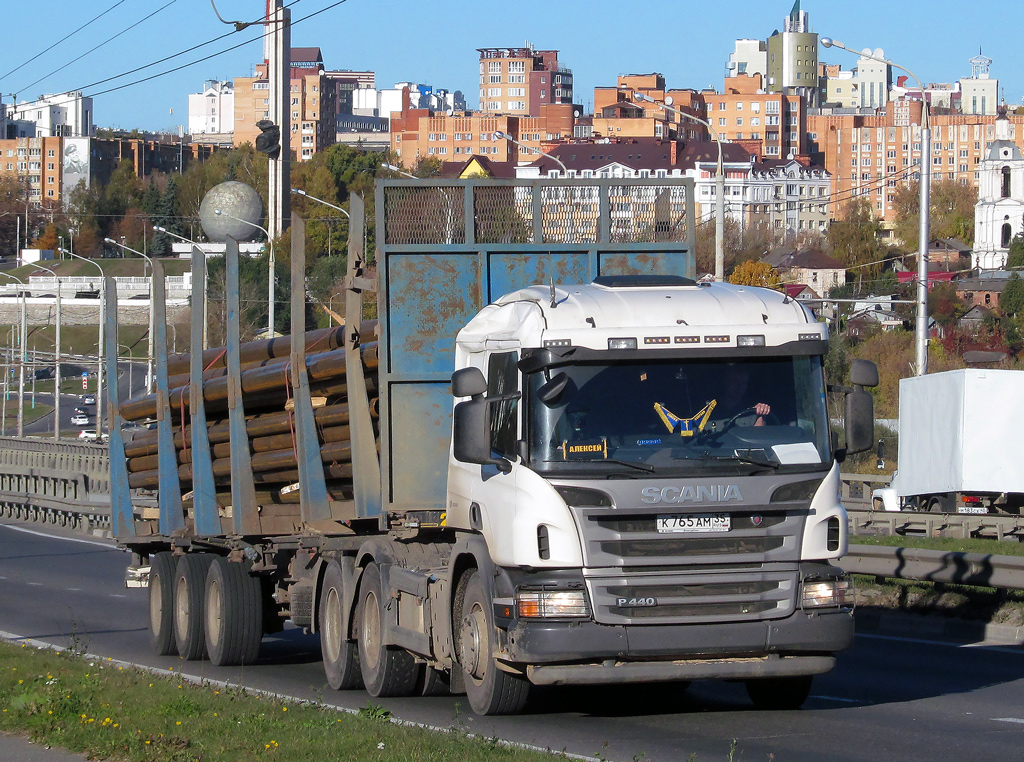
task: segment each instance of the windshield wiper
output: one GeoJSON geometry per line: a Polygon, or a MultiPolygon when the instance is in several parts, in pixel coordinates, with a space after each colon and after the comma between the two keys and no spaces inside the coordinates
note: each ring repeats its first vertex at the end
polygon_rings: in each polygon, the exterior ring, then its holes
{"type": "Polygon", "coordinates": [[[704,453],[699,460],[708,460],[720,462],[734,462],[753,465],[777,470],[781,464],[777,462],[757,459],[742,455],[712,455],[708,453],[704,453]]]}
{"type": "Polygon", "coordinates": [[[649,473],[653,473],[657,470],[655,467],[645,463],[636,462],[613,459],[602,459],[598,460],[591,460],[569,461],[555,460],[557,461],[548,460],[542,461],[545,463],[557,463],[561,464],[572,463],[607,464],[607,463],[625,466],[631,468],[649,473]]]}

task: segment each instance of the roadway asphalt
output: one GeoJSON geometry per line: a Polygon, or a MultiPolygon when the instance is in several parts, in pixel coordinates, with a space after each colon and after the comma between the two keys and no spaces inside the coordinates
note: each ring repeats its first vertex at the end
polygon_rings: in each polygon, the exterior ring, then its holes
{"type": "Polygon", "coordinates": [[[886,635],[882,629],[858,633],[853,649],[840,656],[836,670],[817,679],[810,699],[801,711],[761,712],[752,707],[741,684],[700,681],[686,689],[673,684],[537,690],[524,716],[481,718],[467,712],[464,696],[372,700],[362,691],[334,692],[325,688],[317,638],[293,629],[265,638],[257,665],[243,670],[149,654],[146,591],[123,588],[123,574],[129,558],[103,541],[53,538],[33,527],[0,524],[0,630],[65,646],[73,642],[93,653],[214,680],[226,680],[355,710],[371,702],[386,707],[403,720],[443,727],[457,726],[468,732],[609,760],[667,762],[695,755],[698,760],[778,760],[782,762],[858,761],[927,762],[949,758],[962,762],[1020,759],[1024,738],[1024,648],[985,642],[963,645],[938,640],[933,631],[908,627],[900,635],[886,635]]]}

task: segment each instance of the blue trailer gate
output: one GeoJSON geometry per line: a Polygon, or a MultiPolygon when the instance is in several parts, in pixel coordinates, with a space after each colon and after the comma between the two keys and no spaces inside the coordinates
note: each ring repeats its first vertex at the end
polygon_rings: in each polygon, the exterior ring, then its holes
{"type": "Polygon", "coordinates": [[[378,313],[381,324],[380,359],[381,467],[384,510],[444,510],[452,409],[450,386],[456,334],[480,309],[505,294],[531,285],[588,283],[600,275],[665,274],[695,277],[695,216],[692,179],[569,179],[561,180],[382,180],[376,187],[377,264],[379,277],[378,313]]]}

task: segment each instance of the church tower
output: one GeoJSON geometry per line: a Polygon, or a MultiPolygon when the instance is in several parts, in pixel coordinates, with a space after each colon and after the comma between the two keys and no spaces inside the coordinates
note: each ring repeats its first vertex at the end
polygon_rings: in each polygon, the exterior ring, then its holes
{"type": "Polygon", "coordinates": [[[975,238],[972,265],[978,269],[999,269],[1005,266],[1012,238],[1024,230],[1024,158],[1020,149],[1010,138],[1010,126],[1005,105],[999,107],[995,128],[995,140],[988,144],[979,167],[979,195],[975,210],[975,238]]]}

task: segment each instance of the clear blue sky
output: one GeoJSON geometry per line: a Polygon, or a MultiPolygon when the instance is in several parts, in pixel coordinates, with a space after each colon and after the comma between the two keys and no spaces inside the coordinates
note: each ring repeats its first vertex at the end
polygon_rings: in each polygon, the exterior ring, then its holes
{"type": "MultiPolygon", "coordinates": [[[[591,108],[594,86],[614,86],[617,74],[662,72],[670,87],[721,87],[725,64],[737,38],[765,38],[781,26],[793,0],[735,0],[731,3],[629,3],[592,0],[587,3],[484,3],[461,0],[348,0],[293,28],[293,46],[320,46],[328,68],[376,71],[378,88],[409,80],[465,92],[471,108],[477,105],[477,47],[518,47],[528,40],[537,48],[560,50],[560,61],[574,72],[576,101],[591,108]]],[[[98,92],[214,54],[262,34],[262,27],[254,27],[130,76],[101,84],[91,84],[150,63],[232,31],[217,19],[208,0],[83,0],[47,3],[8,0],[4,5],[5,39],[0,56],[0,90],[9,104],[11,92],[24,99],[77,88],[95,96],[95,122],[100,126],[162,130],[187,122],[187,93],[198,91],[202,81],[250,75],[253,65],[263,58],[259,41],[153,80],[105,94],[98,92]],[[30,62],[37,54],[116,4],[114,10],[30,62]],[[90,53],[86,52],[126,29],[121,35],[90,53]]],[[[1011,105],[1020,105],[1024,89],[1024,56],[1020,28],[1024,10],[1008,0],[975,0],[969,3],[880,0],[802,0],[813,31],[857,48],[883,48],[887,57],[914,70],[926,82],[950,82],[970,74],[969,59],[981,50],[994,61],[991,71],[1011,105]]],[[[262,15],[265,0],[217,0],[223,18],[250,20],[262,15]]],[[[336,0],[300,0],[291,7],[294,21],[333,4],[336,0]]],[[[857,58],[847,52],[822,50],[822,60],[850,68],[857,58]]]]}

